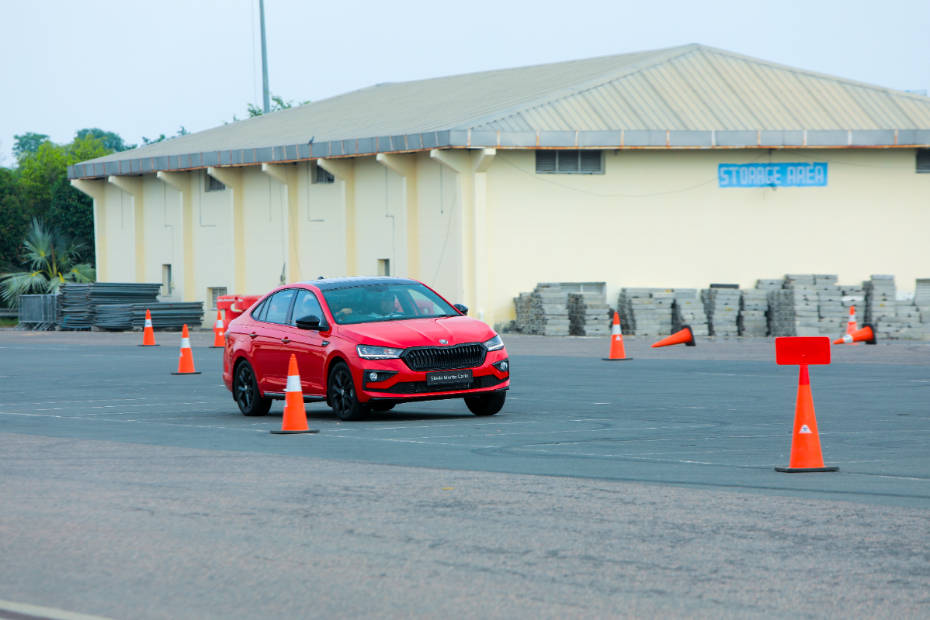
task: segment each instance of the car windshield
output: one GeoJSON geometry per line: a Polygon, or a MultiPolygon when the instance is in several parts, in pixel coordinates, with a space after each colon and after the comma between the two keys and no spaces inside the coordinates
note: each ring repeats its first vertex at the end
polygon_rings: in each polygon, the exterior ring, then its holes
{"type": "Polygon", "coordinates": [[[422,284],[411,282],[391,282],[325,290],[321,291],[337,324],[348,324],[421,318],[429,318],[459,316],[458,312],[438,295],[422,284]]]}

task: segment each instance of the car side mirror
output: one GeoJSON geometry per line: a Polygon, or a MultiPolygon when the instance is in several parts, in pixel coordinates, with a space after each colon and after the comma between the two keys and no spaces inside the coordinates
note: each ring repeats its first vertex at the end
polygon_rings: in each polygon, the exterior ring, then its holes
{"type": "Polygon", "coordinates": [[[297,319],[296,320],[296,326],[300,329],[308,330],[325,331],[328,326],[317,315],[308,315],[297,319]]]}
{"type": "Polygon", "coordinates": [[[452,306],[464,315],[468,315],[468,307],[462,304],[455,304],[452,306]]]}

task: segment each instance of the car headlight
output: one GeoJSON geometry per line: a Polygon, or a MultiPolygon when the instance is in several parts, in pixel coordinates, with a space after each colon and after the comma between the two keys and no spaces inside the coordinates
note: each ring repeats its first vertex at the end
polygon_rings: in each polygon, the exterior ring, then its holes
{"type": "Polygon", "coordinates": [[[357,352],[358,356],[364,359],[395,359],[400,357],[403,352],[403,349],[368,345],[357,345],[357,352]]]}
{"type": "Polygon", "coordinates": [[[499,335],[495,335],[494,337],[488,340],[483,343],[488,351],[493,351],[502,349],[505,345],[499,335]]]}

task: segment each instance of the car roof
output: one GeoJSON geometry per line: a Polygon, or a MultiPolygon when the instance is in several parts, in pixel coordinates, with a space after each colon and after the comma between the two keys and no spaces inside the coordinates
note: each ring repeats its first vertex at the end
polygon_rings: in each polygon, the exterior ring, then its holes
{"type": "Polygon", "coordinates": [[[406,278],[391,277],[385,276],[376,277],[368,276],[359,276],[355,277],[333,278],[326,278],[302,282],[300,283],[313,286],[321,290],[329,290],[369,286],[374,285],[392,283],[418,284],[418,281],[406,278]]]}

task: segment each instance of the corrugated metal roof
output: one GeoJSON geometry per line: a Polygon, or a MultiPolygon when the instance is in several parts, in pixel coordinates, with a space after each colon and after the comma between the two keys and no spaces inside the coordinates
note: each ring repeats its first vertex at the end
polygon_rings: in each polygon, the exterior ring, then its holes
{"type": "Polygon", "coordinates": [[[887,130],[867,139],[868,145],[930,143],[930,98],[788,67],[693,43],[680,47],[519,68],[373,86],[295,108],[226,125],[78,164],[68,172],[74,178],[220,165],[229,165],[454,146],[560,146],[565,138],[547,145],[546,136],[578,131],[572,144],[608,145],[601,140],[618,138],[617,147],[645,141],[647,146],[735,146],[717,139],[727,132],[753,132],[757,139],[745,145],[762,146],[764,136],[788,136],[786,144],[818,144],[843,131],[851,142],[865,130],[887,130]],[[835,132],[810,142],[808,132],[835,132]]]}

